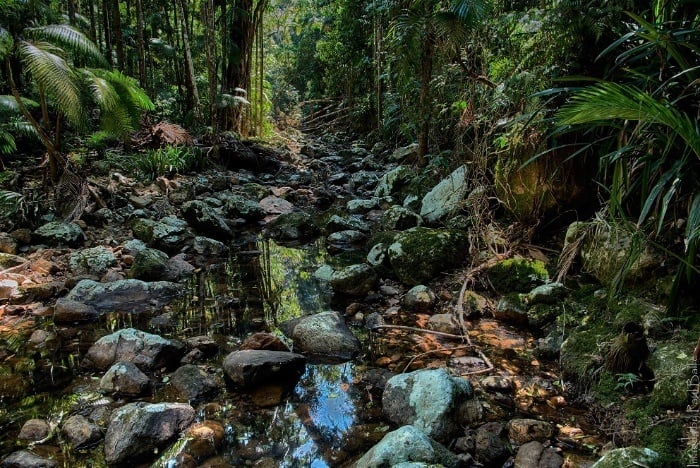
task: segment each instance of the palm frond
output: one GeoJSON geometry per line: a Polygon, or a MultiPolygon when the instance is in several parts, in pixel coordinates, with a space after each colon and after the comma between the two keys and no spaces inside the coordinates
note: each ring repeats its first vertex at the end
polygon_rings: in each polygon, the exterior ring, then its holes
{"type": "Polygon", "coordinates": [[[65,50],[68,50],[84,60],[91,65],[101,67],[108,67],[108,63],[95,43],[89,39],[86,35],[69,25],[61,24],[54,24],[50,25],[42,26],[27,29],[28,32],[33,33],[35,37],[51,41],[55,43],[65,50]]]}
{"type": "MultiPolygon", "coordinates": [[[[4,114],[17,114],[21,113],[21,110],[13,95],[0,95],[0,116],[4,114]]],[[[38,103],[32,100],[26,98],[22,98],[22,101],[26,107],[37,107],[40,105],[38,103]]]]}
{"type": "Polygon", "coordinates": [[[16,151],[17,147],[14,137],[11,133],[1,126],[0,127],[0,154],[10,154],[16,151]]]}
{"type": "Polygon", "coordinates": [[[84,127],[86,122],[85,114],[78,79],[72,67],[61,57],[51,52],[51,46],[45,43],[33,44],[22,40],[19,49],[21,58],[27,70],[42,87],[54,98],[60,109],[70,122],[79,127],[84,127]]]}
{"type": "Polygon", "coordinates": [[[461,22],[467,26],[471,26],[486,18],[491,6],[487,0],[457,0],[450,6],[450,12],[454,14],[461,22]]]}

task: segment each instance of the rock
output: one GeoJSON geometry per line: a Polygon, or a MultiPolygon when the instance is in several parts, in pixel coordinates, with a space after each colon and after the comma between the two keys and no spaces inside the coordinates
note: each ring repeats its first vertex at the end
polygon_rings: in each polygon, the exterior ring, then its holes
{"type": "Polygon", "coordinates": [[[267,213],[259,203],[248,199],[240,195],[232,194],[226,196],[224,208],[226,215],[230,218],[241,218],[253,222],[262,220],[267,213]]]}
{"type": "Polygon", "coordinates": [[[326,225],[326,227],[329,232],[334,232],[348,230],[353,230],[363,232],[369,232],[370,227],[367,223],[356,216],[341,217],[337,215],[332,215],[326,225]]]}
{"type": "Polygon", "coordinates": [[[508,377],[498,376],[488,376],[481,380],[481,385],[485,390],[490,392],[511,393],[515,387],[512,379],[508,377]]]}
{"type": "Polygon", "coordinates": [[[359,340],[352,333],[339,313],[332,311],[326,311],[320,313],[295,320],[292,326],[280,326],[286,332],[291,328],[290,336],[293,340],[295,351],[317,360],[327,362],[344,362],[352,359],[360,353],[361,347],[359,340]]]}
{"type": "Polygon", "coordinates": [[[228,252],[228,247],[223,243],[217,240],[206,237],[196,236],[193,242],[193,248],[195,252],[201,255],[206,255],[209,257],[218,257],[225,256],[228,252]]]}
{"type": "Polygon", "coordinates": [[[12,254],[6,253],[0,253],[0,268],[7,269],[16,266],[21,265],[27,262],[27,259],[23,258],[23,257],[12,254]]]}
{"type": "Polygon", "coordinates": [[[223,362],[223,368],[226,375],[235,387],[248,388],[268,383],[285,383],[294,384],[304,372],[306,359],[303,355],[287,352],[260,350],[240,350],[228,354],[223,362]]]}
{"type": "Polygon", "coordinates": [[[533,441],[523,444],[519,449],[513,465],[516,468],[560,468],[563,464],[563,458],[551,447],[545,448],[539,441],[533,441]]]}
{"type": "Polygon", "coordinates": [[[44,243],[50,246],[76,246],[86,237],[83,231],[76,223],[67,223],[54,221],[43,225],[34,231],[33,235],[37,241],[44,243]]]}
{"type": "Polygon", "coordinates": [[[136,239],[131,239],[123,243],[121,251],[122,255],[129,255],[133,256],[139,252],[147,248],[147,246],[142,240],[136,239]]]}
{"type": "Polygon", "coordinates": [[[223,383],[216,376],[209,374],[197,366],[191,364],[187,364],[177,369],[171,376],[170,382],[177,390],[183,398],[189,401],[199,401],[223,388],[223,383]]]}
{"type": "Polygon", "coordinates": [[[60,297],[56,302],[54,308],[54,321],[60,324],[78,322],[91,322],[97,320],[99,313],[95,308],[87,304],[60,297]]]}
{"type": "Polygon", "coordinates": [[[697,370],[694,371],[692,354],[693,344],[691,340],[684,342],[667,342],[658,344],[648,361],[648,366],[652,370],[655,382],[650,397],[650,402],[657,407],[668,410],[679,410],[689,405],[689,387],[692,383],[697,390],[698,376],[697,370]]]}
{"type": "Polygon", "coordinates": [[[565,286],[562,283],[556,282],[548,283],[536,287],[527,294],[524,299],[526,303],[530,306],[538,304],[555,304],[565,297],[567,293],[565,286]]]}
{"type": "Polygon", "coordinates": [[[18,244],[17,240],[9,234],[5,232],[0,232],[0,253],[12,254],[13,255],[17,253],[18,244]]]}
{"type": "Polygon", "coordinates": [[[378,276],[371,266],[365,263],[352,265],[339,270],[334,271],[331,277],[330,285],[334,292],[354,296],[361,296],[366,294],[374,288],[378,282],[378,276]]]}
{"type": "Polygon", "coordinates": [[[308,213],[300,212],[294,212],[290,213],[285,213],[280,215],[266,226],[266,230],[269,236],[274,239],[283,241],[304,240],[308,239],[318,234],[319,230],[308,213]]]}
{"type": "Polygon", "coordinates": [[[19,440],[27,442],[35,442],[47,438],[51,430],[49,423],[42,419],[30,419],[24,423],[17,437],[19,440]]]}
{"type": "Polygon", "coordinates": [[[406,146],[395,149],[389,157],[390,160],[398,162],[402,161],[406,159],[413,159],[417,157],[418,151],[418,143],[413,143],[406,146]]]}
{"type": "Polygon", "coordinates": [[[433,224],[456,212],[461,208],[462,202],[468,192],[468,185],[466,175],[466,166],[462,165],[440,182],[429,192],[423,198],[421,204],[420,216],[429,224],[433,224]]]}
{"type": "Polygon", "coordinates": [[[331,233],[326,239],[329,249],[341,251],[354,249],[365,241],[367,237],[364,233],[354,230],[344,230],[331,233]]]}
{"type": "Polygon", "coordinates": [[[605,454],[590,467],[593,468],[618,468],[638,466],[654,466],[655,462],[659,459],[658,453],[648,448],[627,447],[612,450],[605,454]]]}
{"type": "Polygon", "coordinates": [[[403,300],[403,304],[405,308],[411,311],[421,313],[430,311],[434,305],[436,297],[433,291],[428,287],[424,285],[416,285],[407,292],[403,300]]]}
{"type": "Polygon", "coordinates": [[[459,466],[458,458],[442,445],[431,439],[419,429],[410,425],[406,425],[394,431],[388,433],[378,444],[373,447],[362,457],[357,462],[357,468],[373,468],[407,466],[417,466],[412,463],[443,466],[447,468],[459,466]]]}
{"type": "Polygon", "coordinates": [[[387,231],[400,231],[419,226],[424,222],[419,215],[408,209],[402,206],[394,205],[383,213],[380,222],[381,229],[387,231]]]}
{"type": "Polygon", "coordinates": [[[404,185],[409,181],[412,176],[412,170],[407,166],[398,166],[385,174],[380,179],[375,189],[374,195],[378,198],[389,196],[395,193],[404,185]]]}
{"type": "Polygon", "coordinates": [[[90,280],[82,280],[71,290],[65,298],[69,300],[86,304],[93,307],[102,313],[118,311],[118,312],[139,313],[157,310],[169,303],[181,293],[183,287],[175,283],[161,281],[148,283],[135,279],[129,279],[105,284],[90,280]]]}
{"type": "Polygon", "coordinates": [[[467,400],[473,398],[473,389],[467,380],[450,376],[444,368],[430,370],[421,370],[392,377],[387,384],[382,397],[383,412],[390,421],[397,425],[411,424],[435,440],[447,442],[460,430],[460,422],[458,418],[460,411],[460,406],[467,400]]]}
{"type": "Polygon", "coordinates": [[[356,214],[365,213],[369,211],[378,207],[379,202],[379,198],[373,198],[369,199],[357,199],[349,200],[346,205],[347,211],[351,214],[356,214]]]}
{"type": "Polygon", "coordinates": [[[67,440],[73,450],[84,448],[98,442],[103,437],[100,428],[95,424],[91,422],[85,417],[79,414],[68,417],[64,423],[61,430],[62,434],[67,440]]]}
{"type": "Polygon", "coordinates": [[[454,314],[450,313],[443,314],[436,314],[431,316],[428,321],[426,327],[430,330],[457,335],[461,334],[461,328],[459,323],[454,314]]]}
{"type": "Polygon", "coordinates": [[[193,424],[187,429],[185,436],[188,441],[184,451],[197,459],[202,459],[206,457],[214,455],[224,439],[226,432],[222,424],[216,421],[207,420],[193,424]]]}
{"type": "Polygon", "coordinates": [[[130,278],[146,281],[156,281],[164,279],[169,258],[166,253],[156,249],[151,248],[147,248],[138,252],[134,257],[133,263],[129,271],[130,278]]]}
{"type": "Polygon", "coordinates": [[[166,270],[163,279],[170,281],[179,281],[185,278],[191,277],[195,270],[195,267],[186,260],[186,254],[183,253],[176,255],[169,259],[166,265],[166,270]]]}
{"type": "Polygon", "coordinates": [[[187,222],[174,216],[167,216],[162,218],[158,221],[154,222],[152,230],[152,240],[151,242],[154,247],[169,253],[173,253],[179,250],[185,243],[189,236],[187,222]]]}
{"type": "Polygon", "coordinates": [[[372,247],[367,255],[367,263],[373,267],[378,268],[385,267],[388,263],[389,259],[387,250],[388,246],[383,243],[378,243],[372,247]]]}
{"type": "Polygon", "coordinates": [[[294,209],[294,205],[288,201],[284,199],[274,196],[267,196],[259,202],[260,206],[264,209],[267,214],[274,215],[292,213],[294,209]]]}
{"type": "Polygon", "coordinates": [[[399,279],[406,284],[413,285],[427,282],[438,274],[458,265],[466,260],[467,246],[468,242],[465,234],[459,231],[435,229],[417,227],[398,233],[387,250],[390,262],[394,272],[399,279]]]}
{"type": "Polygon", "coordinates": [[[541,442],[548,440],[554,435],[554,429],[549,422],[532,419],[513,419],[509,421],[507,426],[510,439],[514,440],[517,444],[523,444],[535,440],[541,442]]]}
{"type": "Polygon", "coordinates": [[[233,233],[223,217],[216,212],[216,210],[204,202],[199,200],[192,200],[183,204],[182,209],[185,220],[197,231],[212,237],[218,240],[225,241],[233,238],[233,233]]]}
{"type": "Polygon", "coordinates": [[[76,274],[83,274],[94,275],[100,277],[106,273],[108,269],[117,265],[117,260],[111,249],[103,246],[84,249],[74,252],[70,255],[69,264],[72,271],[76,274]]]}
{"type": "Polygon", "coordinates": [[[127,396],[137,396],[142,395],[149,391],[151,387],[151,381],[134,363],[121,361],[112,365],[100,380],[100,389],[105,392],[111,394],[127,396]]]}
{"type": "Polygon", "coordinates": [[[251,335],[245,339],[240,348],[240,349],[259,350],[265,350],[289,352],[290,350],[286,344],[278,337],[269,333],[259,332],[251,335]]]}
{"type": "Polygon", "coordinates": [[[525,306],[522,302],[519,294],[515,293],[501,297],[496,307],[493,312],[494,317],[498,320],[509,324],[526,325],[528,322],[528,312],[525,306]]]}
{"type": "Polygon", "coordinates": [[[205,356],[212,356],[217,353],[219,349],[219,345],[215,340],[208,336],[204,335],[202,335],[186,338],[185,343],[189,349],[197,349],[201,351],[205,356]]]}
{"type": "Polygon", "coordinates": [[[9,455],[0,462],[0,468],[53,468],[58,466],[58,462],[55,460],[44,458],[27,450],[20,450],[9,455]]]}
{"type": "Polygon", "coordinates": [[[483,314],[484,310],[489,307],[489,300],[483,296],[471,290],[464,291],[463,300],[463,308],[465,313],[467,317],[478,316],[483,314]]]}
{"type": "Polygon", "coordinates": [[[509,258],[501,261],[497,263],[487,271],[487,275],[490,282],[496,290],[502,293],[510,293],[515,292],[524,293],[528,292],[538,285],[547,282],[549,276],[545,265],[542,261],[522,258],[509,258]]]}
{"type": "Polygon", "coordinates": [[[322,282],[326,282],[326,283],[331,281],[334,270],[332,266],[325,264],[319,267],[314,273],[314,278],[322,282]]]}
{"type": "Polygon", "coordinates": [[[185,345],[176,340],[171,340],[131,328],[127,328],[101,338],[88,349],[85,359],[85,364],[91,367],[103,370],[108,368],[118,361],[126,361],[134,364],[144,371],[156,369],[163,367],[171,367],[176,364],[184,353],[185,345]]]}
{"type": "Polygon", "coordinates": [[[500,466],[509,455],[508,447],[502,438],[502,434],[504,430],[502,424],[495,422],[491,422],[483,425],[478,428],[475,438],[475,454],[477,461],[487,466],[500,466]]]}
{"type": "Polygon", "coordinates": [[[194,421],[195,411],[190,405],[179,403],[166,403],[150,404],[143,402],[139,402],[126,405],[116,410],[113,414],[106,433],[104,448],[105,460],[108,465],[118,465],[126,462],[130,463],[152,459],[155,450],[161,450],[168,446],[172,441],[194,421]]]}
{"type": "Polygon", "coordinates": [[[9,279],[0,279],[0,300],[6,300],[20,295],[19,284],[17,281],[9,279]]]}
{"type": "Polygon", "coordinates": [[[556,360],[559,356],[562,345],[565,337],[564,330],[559,326],[555,326],[553,330],[546,336],[537,340],[537,347],[534,351],[535,356],[542,359],[556,360]]]}

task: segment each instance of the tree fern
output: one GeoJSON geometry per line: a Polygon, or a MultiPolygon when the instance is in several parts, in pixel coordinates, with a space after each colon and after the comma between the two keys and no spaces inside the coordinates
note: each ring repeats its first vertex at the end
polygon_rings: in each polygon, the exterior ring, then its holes
{"type": "Polygon", "coordinates": [[[48,41],[65,51],[70,52],[72,55],[85,61],[87,65],[107,68],[108,64],[106,60],[95,43],[90,40],[86,35],[71,26],[63,24],[53,24],[49,25],[25,29],[25,31],[33,35],[38,39],[48,41]]]}

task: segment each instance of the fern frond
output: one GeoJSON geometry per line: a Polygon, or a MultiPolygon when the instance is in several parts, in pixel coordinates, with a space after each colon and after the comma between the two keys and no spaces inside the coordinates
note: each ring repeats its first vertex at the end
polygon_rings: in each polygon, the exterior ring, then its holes
{"type": "MultiPolygon", "coordinates": [[[[13,95],[0,95],[0,116],[4,114],[16,114],[21,113],[21,110],[13,95]]],[[[38,103],[32,100],[26,98],[22,98],[22,101],[26,107],[37,107],[40,105],[38,103]]]]}
{"type": "Polygon", "coordinates": [[[33,33],[35,37],[51,41],[65,50],[68,50],[77,56],[82,58],[91,65],[101,67],[108,67],[108,63],[95,43],[90,40],[86,35],[69,25],[61,24],[53,24],[31,28],[27,28],[27,32],[33,33]]]}

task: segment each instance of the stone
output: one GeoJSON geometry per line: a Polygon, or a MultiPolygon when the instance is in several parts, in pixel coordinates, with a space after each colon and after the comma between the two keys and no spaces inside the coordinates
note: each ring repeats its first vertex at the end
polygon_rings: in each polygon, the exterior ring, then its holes
{"type": "Polygon", "coordinates": [[[407,292],[403,300],[403,304],[406,309],[414,312],[421,313],[430,311],[434,306],[436,298],[435,293],[428,287],[424,285],[416,285],[407,292]]]}
{"type": "Polygon", "coordinates": [[[189,427],[185,433],[185,436],[188,440],[185,452],[198,459],[202,459],[214,455],[223,441],[226,434],[225,428],[219,421],[207,420],[206,421],[198,422],[189,427]]]}
{"type": "Polygon", "coordinates": [[[443,368],[437,369],[421,370],[394,376],[388,381],[382,397],[383,414],[393,423],[397,425],[410,424],[437,441],[448,443],[460,430],[459,418],[460,408],[465,401],[473,398],[473,389],[467,380],[450,376],[447,370],[443,368]]]}
{"type": "Polygon", "coordinates": [[[12,453],[5,458],[0,463],[0,468],[53,468],[58,467],[58,462],[55,460],[44,458],[27,450],[22,450],[12,453]]]}
{"type": "Polygon", "coordinates": [[[331,233],[326,239],[326,242],[330,250],[342,251],[347,250],[352,250],[356,248],[360,245],[367,239],[367,235],[360,231],[352,230],[344,230],[331,233]]]}
{"type": "Polygon", "coordinates": [[[267,213],[259,203],[248,199],[240,195],[232,194],[231,195],[227,195],[225,199],[224,210],[227,216],[231,218],[241,218],[253,222],[262,220],[267,213]]]}
{"type": "Polygon", "coordinates": [[[485,378],[481,380],[481,385],[485,390],[490,392],[511,393],[515,387],[512,379],[509,377],[498,376],[492,375],[485,378]]]}
{"type": "Polygon", "coordinates": [[[203,236],[195,236],[193,243],[193,250],[200,255],[206,255],[209,257],[221,257],[227,255],[229,249],[223,242],[203,236]]]}
{"type": "Polygon", "coordinates": [[[142,395],[149,391],[151,387],[151,381],[134,363],[121,361],[114,364],[110,367],[101,379],[99,385],[101,390],[107,393],[123,396],[137,396],[142,395]]]}
{"type": "Polygon", "coordinates": [[[241,345],[240,349],[261,350],[268,350],[289,352],[290,350],[288,346],[278,337],[269,333],[259,332],[247,337],[241,345]]]}
{"type": "Polygon", "coordinates": [[[417,227],[398,233],[387,250],[391,266],[397,277],[405,284],[414,285],[427,282],[439,274],[466,261],[468,241],[466,235],[459,231],[417,227]]]}
{"type": "Polygon", "coordinates": [[[274,215],[284,214],[293,212],[294,208],[293,204],[286,200],[275,196],[270,195],[266,197],[259,201],[260,206],[264,209],[267,214],[274,215]]]}
{"type": "Polygon", "coordinates": [[[454,314],[450,313],[446,313],[442,314],[433,314],[428,320],[426,327],[431,330],[443,333],[447,333],[455,335],[459,335],[461,332],[461,328],[459,323],[454,314]]]}
{"type": "Polygon", "coordinates": [[[155,281],[162,280],[166,277],[167,266],[169,258],[166,253],[156,249],[151,248],[147,248],[138,252],[134,257],[133,263],[129,271],[129,276],[132,278],[147,281],[155,281]]]}
{"type": "Polygon", "coordinates": [[[356,216],[351,216],[343,217],[336,215],[332,215],[326,225],[326,227],[329,232],[334,232],[348,230],[353,230],[367,233],[370,229],[370,227],[367,223],[356,216]]]}
{"type": "Polygon", "coordinates": [[[127,328],[105,336],[96,341],[88,350],[85,357],[85,365],[102,370],[109,368],[118,361],[125,361],[133,363],[143,371],[155,370],[164,367],[171,367],[179,361],[185,350],[184,344],[176,340],[172,340],[131,328],[127,328]]]}
{"type": "Polygon", "coordinates": [[[495,422],[491,422],[480,426],[477,430],[475,438],[475,458],[481,463],[487,466],[500,466],[503,462],[508,457],[509,453],[508,447],[502,436],[504,429],[502,424],[495,422]]]}
{"type": "Polygon", "coordinates": [[[97,320],[99,313],[95,308],[87,304],[64,298],[58,298],[54,306],[54,321],[59,324],[81,322],[91,322],[97,320]]]}
{"type": "Polygon", "coordinates": [[[388,246],[383,243],[378,243],[373,246],[368,253],[366,259],[368,264],[376,268],[380,268],[385,266],[389,264],[389,259],[387,250],[388,246]]]}
{"type": "Polygon", "coordinates": [[[394,205],[383,213],[380,222],[381,229],[387,231],[400,231],[419,226],[424,222],[419,215],[408,209],[402,206],[394,205]]]}
{"type": "Polygon", "coordinates": [[[105,460],[108,465],[117,465],[127,462],[147,461],[153,458],[155,449],[159,451],[165,448],[193,423],[195,418],[195,411],[190,405],[179,403],[164,403],[150,404],[142,402],[128,404],[116,410],[112,415],[105,437],[104,450],[105,460]]]}
{"type": "Polygon", "coordinates": [[[183,204],[182,209],[183,216],[188,223],[196,230],[201,233],[221,241],[226,241],[233,238],[233,233],[223,217],[211,206],[200,200],[192,200],[183,204]]]}
{"type": "Polygon", "coordinates": [[[76,274],[85,274],[99,276],[105,275],[108,269],[117,265],[117,260],[114,254],[110,248],[102,246],[98,246],[73,252],[70,256],[69,263],[71,270],[76,274]]]}
{"type": "Polygon", "coordinates": [[[290,213],[284,213],[280,215],[266,226],[266,231],[269,236],[276,240],[285,241],[306,240],[318,234],[319,230],[313,221],[312,217],[308,213],[302,212],[292,212],[290,213]]]}
{"type": "Polygon", "coordinates": [[[351,265],[342,269],[334,271],[331,276],[330,285],[334,292],[352,296],[361,296],[366,294],[374,288],[377,284],[379,279],[377,274],[370,265],[364,263],[360,264],[351,265]]]}
{"type": "Polygon", "coordinates": [[[122,255],[128,255],[135,256],[138,252],[143,250],[147,248],[147,246],[142,240],[138,239],[131,239],[123,243],[121,251],[122,255]]]}
{"type": "Polygon", "coordinates": [[[377,184],[374,194],[375,197],[379,198],[395,194],[402,186],[406,185],[412,176],[412,170],[407,166],[398,166],[382,176],[377,184]]]}
{"type": "Polygon", "coordinates": [[[189,401],[201,401],[206,397],[215,393],[223,387],[223,382],[214,375],[208,373],[195,365],[187,364],[178,368],[171,376],[170,382],[177,390],[182,397],[189,401]]]}
{"type": "Polygon", "coordinates": [[[167,261],[165,275],[164,273],[163,279],[170,281],[178,281],[192,276],[196,268],[186,260],[187,255],[185,253],[181,253],[174,256],[167,261]]]}
{"type": "Polygon", "coordinates": [[[689,384],[698,382],[698,374],[693,372],[693,366],[688,364],[693,362],[691,351],[694,345],[691,340],[684,342],[671,342],[659,343],[648,360],[648,365],[653,373],[655,382],[650,397],[650,402],[656,406],[668,410],[681,410],[690,404],[689,397],[689,384]]]}
{"type": "Polygon", "coordinates": [[[536,287],[524,296],[524,301],[530,306],[538,304],[555,304],[565,297],[567,293],[565,286],[561,283],[557,282],[551,282],[536,287]]]}
{"type": "Polygon", "coordinates": [[[429,437],[419,429],[410,425],[405,425],[394,431],[387,433],[381,441],[370,449],[365,455],[360,458],[356,464],[357,468],[371,468],[409,466],[427,466],[422,464],[433,466],[442,466],[448,468],[455,468],[460,465],[458,458],[445,447],[429,437]]]}
{"type": "Polygon", "coordinates": [[[534,260],[523,258],[511,258],[500,261],[487,270],[487,276],[490,283],[497,291],[504,294],[516,292],[521,293],[526,293],[532,290],[535,286],[548,282],[549,276],[545,264],[539,260],[534,260]]]}
{"type": "Polygon", "coordinates": [[[413,143],[406,146],[395,149],[389,157],[390,160],[398,162],[402,161],[406,159],[413,159],[417,157],[418,151],[418,143],[413,143]]]}
{"type": "Polygon", "coordinates": [[[295,351],[303,354],[317,361],[328,362],[344,362],[352,359],[361,353],[361,346],[359,341],[352,333],[339,313],[334,311],[326,311],[317,314],[294,320],[293,326],[289,327],[280,325],[283,330],[292,330],[290,336],[293,340],[295,351]]]}
{"type": "Polygon", "coordinates": [[[563,458],[551,447],[545,448],[539,441],[532,441],[524,444],[520,447],[515,458],[514,465],[515,468],[560,468],[563,464],[563,458]]]}
{"type": "Polygon", "coordinates": [[[638,466],[654,466],[659,458],[658,453],[648,448],[628,447],[610,450],[591,466],[591,468],[618,468],[638,466]]]}
{"type": "Polygon", "coordinates": [[[285,383],[292,385],[298,380],[305,370],[306,359],[303,355],[287,352],[260,350],[238,350],[227,355],[223,362],[223,369],[233,386],[245,389],[270,383],[280,384],[285,383]]]}
{"type": "Polygon", "coordinates": [[[105,284],[90,280],[82,280],[64,297],[68,300],[83,303],[93,307],[102,313],[111,312],[142,313],[157,310],[168,304],[182,292],[182,286],[175,283],[160,281],[148,283],[137,279],[128,279],[105,284]]]}
{"type": "Polygon", "coordinates": [[[102,439],[102,433],[99,427],[80,414],[76,414],[68,418],[64,423],[61,429],[61,433],[69,443],[72,449],[81,449],[96,443],[102,439]]]}
{"type": "Polygon", "coordinates": [[[548,440],[554,435],[554,429],[549,422],[532,419],[513,419],[509,421],[507,426],[510,439],[514,440],[517,444],[523,444],[535,440],[541,442],[548,440]]]}
{"type": "Polygon", "coordinates": [[[5,232],[0,232],[0,253],[13,254],[11,255],[17,254],[18,245],[18,241],[13,237],[9,234],[5,232]]]}
{"type": "Polygon", "coordinates": [[[346,205],[347,211],[351,214],[358,214],[365,213],[369,211],[378,207],[379,202],[379,198],[373,198],[369,199],[357,199],[349,200],[346,205]]]}
{"type": "Polygon", "coordinates": [[[455,170],[446,178],[441,181],[424,196],[421,203],[420,215],[427,224],[434,224],[455,213],[462,207],[462,203],[468,192],[468,184],[466,176],[466,166],[462,165],[455,170]]]}
{"type": "Polygon", "coordinates": [[[34,231],[33,235],[37,241],[41,242],[53,247],[58,246],[70,246],[75,247],[86,237],[83,231],[76,223],[67,223],[54,221],[43,225],[34,231]]]}
{"type": "Polygon", "coordinates": [[[34,442],[45,439],[49,434],[51,430],[49,423],[42,419],[30,419],[24,423],[17,437],[19,440],[27,442],[34,442]]]}
{"type": "Polygon", "coordinates": [[[523,304],[519,294],[515,293],[504,296],[500,298],[493,312],[494,317],[498,320],[506,323],[520,325],[526,325],[528,322],[528,311],[524,303],[523,304]]]}

